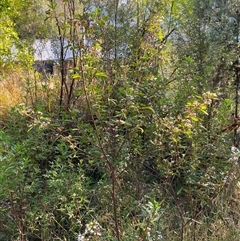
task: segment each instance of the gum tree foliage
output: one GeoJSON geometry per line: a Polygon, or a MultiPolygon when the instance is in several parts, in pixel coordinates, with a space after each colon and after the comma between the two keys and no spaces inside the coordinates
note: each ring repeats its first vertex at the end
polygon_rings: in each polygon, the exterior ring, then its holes
{"type": "Polygon", "coordinates": [[[11,18],[12,14],[16,13],[18,10],[17,6],[15,6],[14,1],[2,1],[0,7],[1,28],[0,46],[0,50],[1,60],[0,58],[1,65],[3,65],[3,61],[9,58],[10,58],[11,52],[11,46],[12,48],[14,42],[17,40],[18,36],[14,28],[14,24],[11,18]]]}
{"type": "Polygon", "coordinates": [[[106,1],[82,2],[71,0],[48,1],[48,10],[43,18],[52,24],[58,34],[57,38],[64,51],[64,40],[68,41],[68,48],[73,51],[72,65],[65,68],[63,55],[60,61],[60,85],[58,107],[54,113],[50,113],[41,105],[27,106],[23,104],[11,112],[10,119],[1,133],[1,152],[0,179],[3,187],[0,192],[0,215],[3,222],[0,226],[1,239],[39,240],[90,240],[226,240],[226,233],[219,233],[221,229],[237,232],[231,224],[237,219],[238,209],[234,202],[230,202],[238,174],[236,168],[238,164],[233,161],[239,155],[237,150],[230,154],[231,136],[220,132],[227,123],[227,116],[233,107],[231,76],[221,75],[222,67],[217,73],[220,64],[226,59],[223,68],[227,69],[237,48],[236,30],[227,19],[235,5],[218,2],[220,10],[214,1],[199,3],[195,1],[180,0],[164,1],[106,1]],[[220,35],[216,34],[217,29],[229,29],[233,31],[224,37],[235,42],[230,51],[220,35]],[[235,212],[231,214],[226,208],[230,203],[235,212]],[[217,59],[224,53],[224,60],[217,59]],[[218,16],[221,20],[215,21],[218,16]]]}
{"type": "Polygon", "coordinates": [[[12,18],[15,24],[15,28],[20,38],[21,39],[29,41],[31,44],[34,39],[43,39],[52,38],[56,36],[56,32],[52,24],[51,23],[46,21],[46,13],[45,13],[48,9],[48,2],[50,2],[46,0],[36,1],[23,0],[24,4],[22,4],[21,9],[18,15],[13,15],[12,18]]]}
{"type": "Polygon", "coordinates": [[[218,88],[225,88],[224,94],[228,97],[226,86],[232,85],[231,84],[233,73],[231,66],[239,57],[239,5],[237,1],[205,1],[201,3],[197,1],[192,1],[190,7],[185,5],[181,12],[188,17],[176,22],[179,29],[176,38],[182,50],[177,49],[179,56],[179,61],[185,64],[183,69],[187,66],[192,67],[187,69],[182,73],[186,76],[191,75],[193,82],[197,84],[196,88],[197,88],[196,92],[205,90],[218,91],[223,91],[218,88]]]}
{"type": "MultiPolygon", "coordinates": [[[[1,66],[9,66],[9,63],[13,62],[18,63],[30,61],[29,48],[31,46],[33,38],[38,38],[42,36],[46,37],[52,35],[50,25],[46,26],[42,17],[44,14],[44,2],[42,1],[38,2],[25,0],[21,1],[9,0],[1,1],[0,8],[1,27],[0,50],[1,55],[0,59],[1,63],[1,66]]],[[[28,67],[32,65],[29,63],[28,67]]]]}

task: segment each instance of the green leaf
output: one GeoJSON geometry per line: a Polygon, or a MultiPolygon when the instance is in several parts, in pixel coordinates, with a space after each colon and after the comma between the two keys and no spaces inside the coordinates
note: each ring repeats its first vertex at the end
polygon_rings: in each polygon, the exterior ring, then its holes
{"type": "Polygon", "coordinates": [[[154,109],[150,106],[145,106],[140,109],[145,110],[149,110],[153,113],[155,113],[154,109]]]}
{"type": "Polygon", "coordinates": [[[190,116],[189,118],[193,121],[196,122],[200,121],[198,120],[200,119],[194,116],[190,116]]]}
{"type": "Polygon", "coordinates": [[[54,1],[50,1],[50,4],[48,6],[51,10],[55,10],[57,5],[54,1]]]}
{"type": "Polygon", "coordinates": [[[102,72],[98,72],[94,75],[97,77],[107,78],[108,76],[107,77],[106,73],[102,72]]]}
{"type": "Polygon", "coordinates": [[[74,79],[78,79],[81,78],[80,74],[76,73],[72,75],[73,80],[74,79]]]}

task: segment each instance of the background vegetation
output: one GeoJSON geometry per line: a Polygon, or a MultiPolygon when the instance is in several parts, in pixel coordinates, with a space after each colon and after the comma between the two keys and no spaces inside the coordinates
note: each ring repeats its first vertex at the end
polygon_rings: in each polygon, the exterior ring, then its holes
{"type": "Polygon", "coordinates": [[[240,5],[237,0],[217,1],[212,0],[200,1],[195,0],[129,1],[117,0],[105,1],[49,0],[33,1],[1,0],[0,7],[0,182],[0,240],[36,241],[69,240],[118,240],[136,240],[140,241],[169,240],[190,241],[199,240],[239,240],[239,220],[240,216],[239,191],[239,120],[238,116],[240,68],[239,62],[240,48],[240,5]],[[60,55],[55,67],[57,70],[53,76],[39,73],[32,68],[34,61],[32,45],[34,39],[52,39],[59,43],[60,55]],[[66,66],[65,49],[71,50],[73,58],[70,65],[66,66]]]}

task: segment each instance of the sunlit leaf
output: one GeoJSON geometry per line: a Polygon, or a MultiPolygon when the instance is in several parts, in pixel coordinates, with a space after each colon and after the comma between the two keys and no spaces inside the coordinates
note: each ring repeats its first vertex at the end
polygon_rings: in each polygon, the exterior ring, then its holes
{"type": "Polygon", "coordinates": [[[72,77],[74,79],[78,79],[82,77],[77,73],[75,74],[73,74],[72,77]]]}
{"type": "Polygon", "coordinates": [[[195,116],[191,116],[189,117],[192,121],[196,122],[200,121],[198,120],[200,119],[195,116]]]}
{"type": "Polygon", "coordinates": [[[107,78],[108,77],[106,73],[102,72],[99,72],[94,75],[97,77],[107,78]]]}

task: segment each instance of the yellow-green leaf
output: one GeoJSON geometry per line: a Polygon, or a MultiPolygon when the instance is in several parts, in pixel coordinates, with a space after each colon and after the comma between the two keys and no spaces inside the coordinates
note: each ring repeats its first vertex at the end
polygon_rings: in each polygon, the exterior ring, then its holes
{"type": "Polygon", "coordinates": [[[76,73],[72,75],[72,78],[75,79],[79,79],[81,76],[77,73],[76,73]]]}
{"type": "Polygon", "coordinates": [[[199,120],[200,119],[194,116],[190,116],[190,119],[195,122],[198,122],[199,120]]]}
{"type": "Polygon", "coordinates": [[[107,78],[109,76],[105,75],[107,74],[103,72],[99,72],[95,74],[96,77],[100,77],[107,78]]]}

